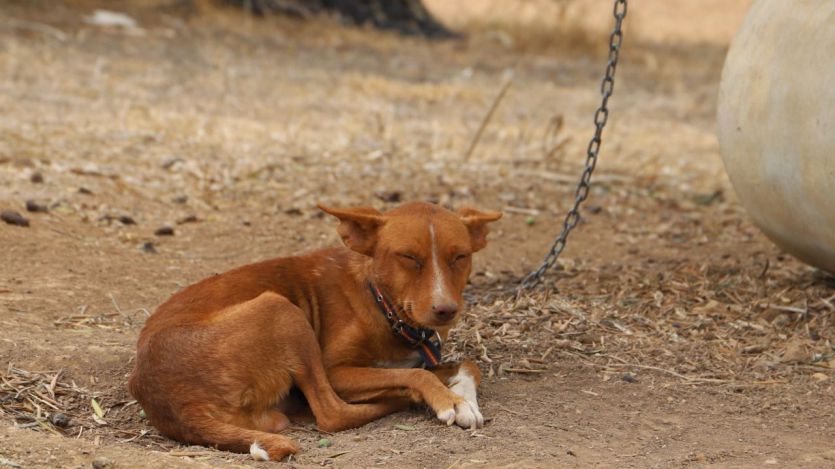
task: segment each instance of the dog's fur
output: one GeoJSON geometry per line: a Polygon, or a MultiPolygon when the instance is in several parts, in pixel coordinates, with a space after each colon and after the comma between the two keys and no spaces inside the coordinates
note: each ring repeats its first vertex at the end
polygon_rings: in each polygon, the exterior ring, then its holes
{"type": "Polygon", "coordinates": [[[140,334],[135,366],[129,381],[129,391],[139,401],[150,420],[163,434],[181,441],[249,453],[259,459],[280,459],[299,449],[296,443],[277,432],[289,426],[286,410],[287,396],[295,386],[303,393],[320,429],[334,431],[360,426],[416,402],[425,402],[443,422],[473,429],[484,424],[475,396],[481,373],[471,361],[442,365],[430,371],[415,367],[419,362],[418,353],[395,335],[367,286],[372,281],[394,304],[401,319],[414,326],[433,328],[443,341],[460,316],[462,293],[471,269],[471,254],[486,246],[487,223],[500,219],[501,213],[463,209],[456,213],[429,203],[409,203],[384,213],[371,208],[337,209],[319,207],[341,220],[338,230],[347,248],[326,249],[295,257],[280,258],[246,266],[204,280],[182,290],[157,309],[140,334]]]}

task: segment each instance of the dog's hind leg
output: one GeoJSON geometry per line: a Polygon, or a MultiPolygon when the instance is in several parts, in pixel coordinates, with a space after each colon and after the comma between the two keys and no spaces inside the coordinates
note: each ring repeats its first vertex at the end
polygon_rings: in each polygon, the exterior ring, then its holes
{"type": "Polygon", "coordinates": [[[222,387],[216,382],[208,384],[218,389],[215,395],[224,395],[232,400],[243,394],[247,397],[238,401],[237,409],[251,409],[243,415],[238,413],[229,421],[239,426],[275,432],[284,425],[282,414],[268,410],[278,396],[285,396],[293,382],[302,391],[320,428],[326,431],[336,431],[361,426],[371,421],[403,408],[403,402],[388,402],[368,404],[348,404],[337,395],[328,380],[323,366],[320,346],[306,313],[284,297],[272,292],[266,292],[251,300],[219,313],[208,322],[212,329],[209,342],[216,345],[217,351],[211,351],[222,356],[238,356],[234,370],[245,370],[243,380],[236,380],[234,386],[222,387]],[[229,334],[228,324],[245,324],[250,327],[237,327],[234,334],[229,334]],[[253,392],[244,392],[241,382],[246,383],[253,392]]]}
{"type": "Polygon", "coordinates": [[[276,409],[269,409],[261,413],[253,415],[251,417],[254,429],[261,431],[272,433],[277,433],[286,429],[290,426],[290,419],[283,413],[276,409]]]}
{"type": "Polygon", "coordinates": [[[222,421],[215,417],[215,412],[207,408],[193,408],[183,412],[182,419],[184,430],[183,439],[191,443],[213,446],[223,450],[245,453],[249,452],[255,460],[280,460],[289,455],[298,452],[299,447],[295,442],[283,435],[244,428],[222,421]]]}

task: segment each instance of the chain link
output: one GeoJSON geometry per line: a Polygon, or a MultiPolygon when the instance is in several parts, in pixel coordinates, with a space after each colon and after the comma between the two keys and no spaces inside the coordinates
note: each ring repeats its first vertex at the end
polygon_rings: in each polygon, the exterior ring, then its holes
{"type": "Polygon", "coordinates": [[[526,289],[534,287],[541,281],[542,277],[556,262],[567,243],[568,236],[580,221],[581,217],[579,210],[581,205],[587,198],[589,194],[592,174],[596,165],[602,141],[603,130],[609,118],[608,102],[614,91],[615,75],[623,39],[622,25],[627,13],[627,0],[614,0],[613,15],[615,19],[615,24],[609,39],[609,49],[605,74],[600,87],[601,97],[601,103],[594,115],[595,132],[587,147],[585,166],[575,192],[574,204],[564,218],[562,230],[555,239],[548,253],[539,268],[528,275],[521,281],[521,288],[526,289]]]}

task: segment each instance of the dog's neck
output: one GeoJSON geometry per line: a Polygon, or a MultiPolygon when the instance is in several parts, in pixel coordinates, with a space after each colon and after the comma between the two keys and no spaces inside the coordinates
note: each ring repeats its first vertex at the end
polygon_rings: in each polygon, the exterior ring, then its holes
{"type": "MultiPolygon", "coordinates": [[[[345,259],[345,265],[340,267],[346,273],[352,277],[353,283],[359,289],[364,292],[368,292],[368,284],[371,283],[380,286],[374,274],[373,258],[345,249],[349,253],[345,259]]],[[[372,315],[378,317],[382,317],[377,303],[374,298],[370,293],[366,293],[365,309],[372,315]]],[[[443,342],[446,341],[450,331],[455,324],[440,326],[430,328],[438,334],[443,342]]],[[[411,326],[417,328],[422,328],[420,324],[415,323],[408,318],[400,314],[400,319],[407,323],[411,326]]],[[[383,290],[382,292],[394,305],[399,304],[398,299],[391,296],[390,292],[383,290]]]]}
{"type": "Polygon", "coordinates": [[[368,281],[369,292],[374,299],[383,317],[385,317],[394,335],[419,353],[423,365],[427,368],[434,368],[440,364],[442,341],[439,334],[435,330],[406,323],[404,316],[398,313],[396,307],[392,305],[383,293],[373,282],[368,281]]]}

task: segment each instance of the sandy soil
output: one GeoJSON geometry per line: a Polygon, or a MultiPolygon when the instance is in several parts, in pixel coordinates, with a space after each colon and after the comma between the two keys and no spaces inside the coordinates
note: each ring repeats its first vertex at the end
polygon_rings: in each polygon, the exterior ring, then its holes
{"type": "MultiPolygon", "coordinates": [[[[602,32],[610,27],[609,3],[596,0],[529,0],[515,1],[493,0],[461,0],[453,2],[441,0],[426,0],[425,4],[444,22],[456,28],[477,27],[499,30],[521,24],[530,32],[530,28],[542,28],[550,30],[551,34],[561,29],[581,27],[584,31],[602,32]]],[[[732,39],[752,0],[688,0],[672,2],[667,0],[641,0],[629,4],[629,22],[627,26],[630,36],[634,39],[659,42],[696,44],[700,43],[727,44],[732,39]]]]}
{"type": "Polygon", "coordinates": [[[715,98],[725,44],[721,41],[678,44],[627,40],[595,186],[585,217],[546,287],[514,298],[509,289],[542,258],[568,205],[591,126],[603,57],[555,46],[539,49],[510,43],[490,33],[474,32],[468,40],[438,43],[274,18],[258,21],[207,8],[122,5],[140,23],[138,29],[104,28],[83,23],[95,2],[30,2],[0,4],[0,210],[17,210],[31,221],[29,227],[0,226],[0,467],[201,467],[272,466],[243,456],[196,447],[184,448],[160,436],[144,419],[124,387],[139,330],[154,307],[184,285],[241,264],[337,243],[333,222],[317,213],[314,204],[392,206],[397,198],[506,210],[485,252],[478,257],[469,297],[473,306],[446,353],[476,358],[487,375],[480,397],[488,424],[476,433],[437,425],[422,408],[393,415],[359,429],[326,436],[304,422],[290,433],[305,449],[289,463],[296,467],[764,467],[835,467],[833,319],[835,280],[780,253],[747,220],[723,172],[714,134],[715,98]],[[514,83],[468,162],[463,157],[507,70],[515,67],[514,83]],[[565,122],[553,145],[543,143],[548,121],[559,116],[565,122]],[[58,411],[72,417],[67,428],[50,423],[58,411]],[[47,206],[48,212],[27,213],[26,200],[47,206]],[[153,234],[163,226],[173,227],[173,237],[153,234]],[[333,445],[316,447],[323,436],[333,445]],[[103,407],[98,417],[90,399],[103,407]]]}

